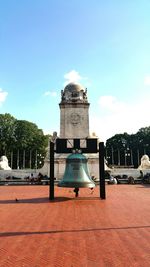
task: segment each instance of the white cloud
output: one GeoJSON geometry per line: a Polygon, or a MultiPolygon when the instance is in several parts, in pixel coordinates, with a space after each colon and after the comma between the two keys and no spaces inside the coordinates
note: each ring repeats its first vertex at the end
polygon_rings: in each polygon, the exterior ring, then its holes
{"type": "Polygon", "coordinates": [[[5,103],[6,98],[8,94],[8,92],[4,91],[0,88],[0,106],[4,101],[5,103]]]}
{"type": "Polygon", "coordinates": [[[144,85],[149,86],[150,86],[150,75],[148,75],[144,77],[144,85]]]}
{"type": "Polygon", "coordinates": [[[91,86],[91,82],[88,77],[84,77],[79,74],[80,73],[75,70],[71,70],[71,71],[65,74],[64,77],[66,81],[65,81],[63,85],[65,86],[70,83],[78,83],[82,82],[83,83],[84,81],[86,88],[87,86],[89,87],[91,86]]]}
{"type": "Polygon", "coordinates": [[[124,110],[126,108],[126,104],[122,102],[119,102],[116,97],[112,96],[101,96],[98,102],[102,108],[107,109],[109,111],[118,112],[118,110],[124,110]]]}
{"type": "Polygon", "coordinates": [[[56,97],[57,96],[57,92],[53,91],[46,91],[44,94],[44,96],[49,96],[56,97]]]}
{"type": "Polygon", "coordinates": [[[65,85],[71,82],[77,83],[81,81],[82,79],[82,78],[78,72],[74,70],[73,70],[69,72],[64,75],[64,77],[66,80],[65,85]]]}
{"type": "Polygon", "coordinates": [[[99,102],[100,109],[99,110],[98,114],[97,114],[90,116],[90,132],[95,132],[99,136],[100,140],[105,141],[109,138],[118,133],[122,133],[126,132],[129,134],[135,133],[142,127],[150,126],[150,114],[149,103],[150,95],[146,95],[144,96],[143,96],[139,99],[135,99],[133,100],[131,105],[131,103],[123,102],[118,101],[116,97],[110,96],[106,96],[100,97],[99,102]]]}

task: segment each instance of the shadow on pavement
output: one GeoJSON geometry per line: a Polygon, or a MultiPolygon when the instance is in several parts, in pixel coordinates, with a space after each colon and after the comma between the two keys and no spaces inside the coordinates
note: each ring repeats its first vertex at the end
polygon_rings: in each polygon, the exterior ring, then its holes
{"type": "Polygon", "coordinates": [[[140,226],[135,226],[119,227],[111,227],[91,229],[82,229],[66,230],[56,230],[44,231],[38,232],[40,231],[30,232],[24,232],[26,231],[20,232],[6,232],[0,233],[0,237],[8,237],[15,236],[30,235],[34,235],[49,234],[66,233],[73,233],[95,231],[107,231],[130,230],[139,229],[150,228],[150,225],[142,225],[140,226]]]}
{"type": "Polygon", "coordinates": [[[49,198],[47,197],[43,197],[45,198],[37,198],[25,199],[21,199],[17,198],[17,199],[4,200],[0,200],[0,204],[12,204],[16,203],[14,204],[30,203],[38,204],[39,203],[51,203],[62,202],[70,200],[72,200],[72,198],[64,197],[55,197],[54,200],[49,200],[49,198]]]}

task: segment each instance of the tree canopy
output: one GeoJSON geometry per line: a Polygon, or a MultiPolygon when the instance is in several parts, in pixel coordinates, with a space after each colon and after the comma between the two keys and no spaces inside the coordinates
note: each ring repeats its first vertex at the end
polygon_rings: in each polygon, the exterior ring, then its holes
{"type": "MultiPolygon", "coordinates": [[[[18,120],[8,113],[0,114],[0,156],[5,155],[9,158],[9,162],[11,161],[12,168],[17,168],[18,166],[21,168],[38,168],[42,166],[44,159],[46,155],[46,149],[48,146],[48,141],[51,135],[44,135],[42,129],[39,129],[35,123],[24,120],[18,120]]],[[[144,154],[150,155],[150,127],[143,127],[135,134],[130,135],[127,133],[120,134],[116,134],[110,138],[106,142],[106,156],[108,164],[117,165],[132,165],[135,167],[139,166],[141,156],[144,154]]]]}
{"type": "Polygon", "coordinates": [[[130,135],[126,133],[121,134],[117,134],[110,138],[106,141],[106,156],[109,164],[124,165],[132,165],[136,168],[138,166],[140,162],[140,158],[145,154],[150,155],[150,127],[144,127],[140,129],[139,130],[136,134],[132,134],[130,135]]]}
{"type": "Polygon", "coordinates": [[[18,164],[21,167],[25,167],[22,165],[25,165],[29,167],[35,167],[35,165],[39,168],[39,161],[40,163],[41,166],[45,157],[46,151],[46,147],[48,146],[48,142],[49,136],[44,134],[42,130],[38,128],[36,124],[25,120],[18,120],[6,112],[5,114],[0,114],[0,153],[1,155],[5,154],[9,158],[12,152],[13,152],[13,162],[12,167],[16,168],[18,164]],[[17,162],[17,157],[19,157],[19,162],[15,164],[14,162],[17,162]],[[22,159],[24,154],[24,164],[22,159]],[[38,155],[40,155],[39,159],[38,163],[38,155]],[[32,157],[32,164],[31,161],[31,155],[32,157]]]}

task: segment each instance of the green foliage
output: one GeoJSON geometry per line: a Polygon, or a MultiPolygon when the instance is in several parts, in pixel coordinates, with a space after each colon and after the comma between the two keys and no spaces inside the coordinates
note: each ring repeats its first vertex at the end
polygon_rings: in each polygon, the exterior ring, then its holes
{"type": "Polygon", "coordinates": [[[46,149],[48,145],[49,135],[44,135],[43,131],[37,127],[37,125],[31,122],[24,120],[18,120],[11,116],[12,115],[5,113],[7,114],[0,114],[0,155],[6,155],[9,159],[9,163],[12,156],[12,150],[13,152],[12,168],[17,168],[18,165],[21,168],[38,168],[42,166],[44,159],[46,155],[46,149]]]}
{"type": "MultiPolygon", "coordinates": [[[[13,168],[17,168],[18,165],[21,168],[38,168],[42,167],[46,154],[46,150],[48,146],[48,140],[52,137],[49,135],[44,135],[43,131],[37,127],[37,125],[31,122],[24,120],[18,120],[6,112],[5,114],[0,114],[0,156],[5,155],[7,156],[13,168]]],[[[150,157],[150,127],[143,127],[135,134],[130,135],[127,133],[117,134],[110,138],[106,142],[106,156],[108,164],[115,165],[134,165],[135,168],[140,164],[139,160],[143,154],[148,154],[150,157]]]]}
{"type": "Polygon", "coordinates": [[[118,165],[133,165],[134,167],[138,167],[140,163],[140,158],[145,154],[150,155],[150,127],[140,128],[139,130],[136,134],[132,134],[130,135],[126,133],[122,134],[117,134],[112,137],[106,141],[106,156],[109,164],[118,165]]]}
{"type": "Polygon", "coordinates": [[[15,124],[15,133],[17,148],[24,149],[28,148],[33,149],[37,149],[40,144],[40,148],[43,144],[43,131],[39,129],[38,129],[37,125],[31,122],[30,122],[23,120],[17,120],[15,124]]]}
{"type": "Polygon", "coordinates": [[[5,154],[9,147],[12,147],[16,140],[15,135],[15,125],[16,119],[12,116],[10,114],[6,113],[7,114],[0,114],[0,150],[5,154]]]}

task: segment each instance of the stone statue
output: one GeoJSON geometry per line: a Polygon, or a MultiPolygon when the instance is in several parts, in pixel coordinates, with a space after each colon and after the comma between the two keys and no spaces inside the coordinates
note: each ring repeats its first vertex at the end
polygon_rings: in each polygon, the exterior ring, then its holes
{"type": "Polygon", "coordinates": [[[8,164],[8,160],[6,156],[1,156],[0,161],[0,170],[11,170],[11,169],[8,164]]]}
{"type": "Polygon", "coordinates": [[[83,99],[86,100],[87,100],[87,87],[83,93],[83,99]]]}
{"type": "Polygon", "coordinates": [[[141,161],[141,165],[137,168],[141,170],[150,169],[150,163],[149,156],[145,154],[145,155],[142,156],[141,161]]]}
{"type": "Polygon", "coordinates": [[[65,100],[65,96],[63,90],[61,90],[61,100],[65,100]]]}
{"type": "Polygon", "coordinates": [[[56,130],[55,132],[54,130],[53,135],[51,139],[52,142],[55,142],[58,137],[57,134],[56,130]]]}

